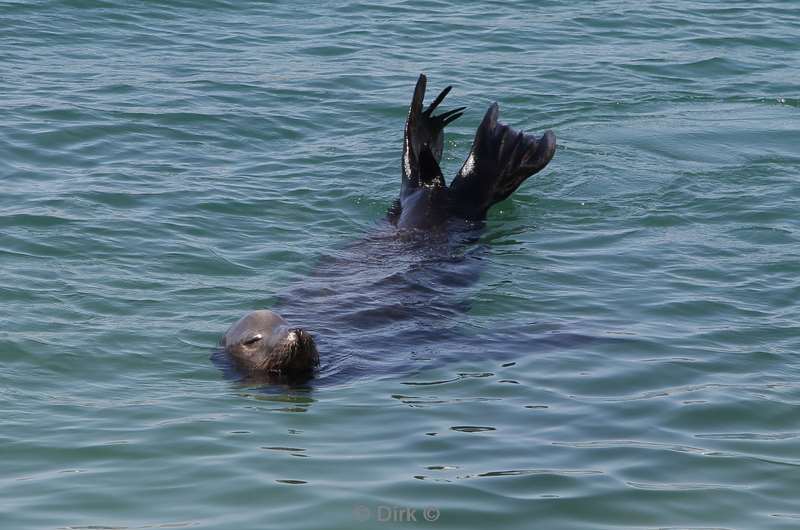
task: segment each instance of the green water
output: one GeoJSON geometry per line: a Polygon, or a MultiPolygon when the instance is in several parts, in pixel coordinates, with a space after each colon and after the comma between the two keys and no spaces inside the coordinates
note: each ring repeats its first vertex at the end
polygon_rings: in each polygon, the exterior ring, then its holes
{"type": "Polygon", "coordinates": [[[0,1],[0,529],[223,528],[779,529],[800,529],[800,175],[800,100],[798,94],[800,11],[796,2],[453,2],[236,2],[0,1]],[[483,112],[496,99],[504,122],[529,131],[555,130],[560,147],[551,165],[492,211],[478,242],[454,249],[472,274],[426,291],[431,255],[397,245],[380,220],[399,190],[402,129],[418,73],[427,73],[431,92],[453,83],[449,105],[469,108],[448,130],[443,167],[450,179],[461,165],[483,112]],[[237,384],[208,358],[224,330],[246,310],[281,306],[318,333],[322,358],[321,376],[304,389],[237,384]],[[357,304],[338,305],[349,292],[369,308],[413,308],[416,316],[366,327],[357,304]],[[326,288],[339,292],[331,303],[292,294],[326,288]],[[397,279],[395,292],[370,290],[374,279],[397,279]],[[320,267],[337,259],[344,267],[326,283],[320,267]],[[390,250],[374,251],[377,232],[390,250]]]}

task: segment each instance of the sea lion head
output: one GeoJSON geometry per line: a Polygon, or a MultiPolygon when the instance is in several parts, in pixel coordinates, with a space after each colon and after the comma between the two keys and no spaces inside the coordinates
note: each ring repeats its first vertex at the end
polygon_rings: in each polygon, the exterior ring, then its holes
{"type": "Polygon", "coordinates": [[[269,310],[257,310],[246,315],[230,327],[221,340],[221,345],[225,351],[236,363],[239,367],[251,375],[274,374],[290,377],[310,376],[319,364],[319,358],[316,346],[310,334],[301,328],[291,326],[278,314],[269,310]]]}

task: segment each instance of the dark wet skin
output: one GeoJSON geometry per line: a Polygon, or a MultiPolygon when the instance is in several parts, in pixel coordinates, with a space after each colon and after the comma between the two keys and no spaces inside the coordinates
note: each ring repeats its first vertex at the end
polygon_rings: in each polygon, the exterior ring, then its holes
{"type": "Polygon", "coordinates": [[[229,329],[221,343],[226,355],[235,362],[238,374],[248,381],[275,383],[301,383],[315,375],[337,379],[355,372],[381,372],[385,363],[390,373],[398,369],[398,359],[388,360],[382,353],[388,347],[411,347],[416,351],[457,339],[446,322],[464,312],[463,290],[477,281],[486,247],[475,244],[481,236],[483,223],[490,206],[508,197],[526,178],[544,168],[555,153],[555,136],[549,131],[539,138],[520,133],[497,121],[498,107],[493,103],[482,121],[464,165],[448,187],[438,164],[441,159],[445,126],[462,115],[464,108],[433,114],[451,89],[447,88],[423,111],[426,77],[421,74],[415,89],[404,134],[400,196],[388,211],[388,223],[380,225],[372,234],[321,258],[319,267],[304,281],[281,296],[280,311],[287,320],[272,311],[261,310],[247,315],[229,329]],[[310,329],[289,326],[287,321],[310,323],[310,329]],[[320,374],[317,342],[323,352],[323,366],[320,374]]]}

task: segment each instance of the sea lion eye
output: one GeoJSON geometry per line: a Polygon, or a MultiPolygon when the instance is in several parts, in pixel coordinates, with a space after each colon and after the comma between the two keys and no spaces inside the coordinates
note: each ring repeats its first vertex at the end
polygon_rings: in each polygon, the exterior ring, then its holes
{"type": "Polygon", "coordinates": [[[259,341],[263,338],[261,334],[257,334],[241,342],[245,345],[249,346],[254,344],[259,341]]]}

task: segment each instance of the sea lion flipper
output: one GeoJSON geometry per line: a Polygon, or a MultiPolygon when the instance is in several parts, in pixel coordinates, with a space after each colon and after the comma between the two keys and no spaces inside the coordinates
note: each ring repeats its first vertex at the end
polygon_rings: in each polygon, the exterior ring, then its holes
{"type": "Polygon", "coordinates": [[[429,146],[427,144],[422,147],[419,159],[420,171],[420,184],[425,185],[435,185],[444,188],[446,185],[443,175],[438,163],[429,146]]]}
{"type": "Polygon", "coordinates": [[[442,121],[442,128],[454,121],[463,115],[463,111],[467,108],[465,107],[460,107],[446,112],[434,117],[442,121]]]}
{"type": "Polygon", "coordinates": [[[408,131],[408,127],[413,118],[422,113],[422,109],[427,82],[427,77],[421,73],[416,84],[409,110],[409,115],[407,121],[407,133],[408,131]]]}
{"type": "Polygon", "coordinates": [[[466,107],[460,107],[432,117],[433,110],[434,111],[452,89],[452,85],[449,86],[445,87],[435,99],[422,113],[423,116],[431,120],[430,126],[431,128],[440,130],[453,121],[462,115],[466,107]]]}
{"type": "Polygon", "coordinates": [[[436,108],[443,100],[446,96],[452,89],[452,85],[448,85],[450,86],[445,87],[430,105],[426,109],[426,110],[422,113],[429,117],[436,108]]]}
{"type": "Polygon", "coordinates": [[[484,218],[489,208],[494,204],[507,198],[529,177],[543,169],[555,154],[556,142],[554,133],[548,130],[540,137],[518,131],[505,124],[498,122],[499,106],[495,103],[490,106],[477,130],[471,150],[464,164],[449,187],[452,213],[467,219],[479,220],[484,218]]]}
{"type": "Polygon", "coordinates": [[[451,85],[444,88],[427,108],[423,109],[424,99],[427,83],[427,79],[424,74],[420,74],[412,98],[405,129],[402,165],[403,178],[402,183],[402,190],[412,189],[419,185],[420,179],[426,180],[425,175],[421,175],[422,168],[420,162],[423,146],[428,147],[436,162],[441,160],[443,145],[443,129],[463,114],[465,107],[457,108],[433,116],[433,113],[452,89],[451,85]]]}

